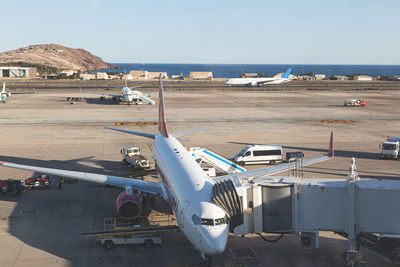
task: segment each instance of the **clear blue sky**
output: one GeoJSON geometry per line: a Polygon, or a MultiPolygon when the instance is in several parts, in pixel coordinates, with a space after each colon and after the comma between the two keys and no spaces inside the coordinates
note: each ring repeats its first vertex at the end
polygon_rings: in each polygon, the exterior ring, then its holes
{"type": "Polygon", "coordinates": [[[39,1],[20,0],[18,1],[1,1],[0,51],[2,52],[33,44],[48,43],[55,43],[75,48],[82,48],[87,50],[109,62],[131,63],[135,62],[156,63],[216,63],[273,64],[400,64],[400,0],[338,0],[334,1],[306,0],[260,1],[210,0],[128,1],[86,0],[53,1],[47,0],[39,1]]]}

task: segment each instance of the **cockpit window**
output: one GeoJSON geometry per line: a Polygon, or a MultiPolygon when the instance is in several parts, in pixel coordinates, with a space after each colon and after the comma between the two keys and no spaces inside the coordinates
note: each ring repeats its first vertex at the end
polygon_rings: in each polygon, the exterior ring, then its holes
{"type": "Polygon", "coordinates": [[[195,214],[193,214],[192,219],[193,223],[196,225],[200,225],[201,220],[200,217],[199,217],[195,214]]]}
{"type": "Polygon", "coordinates": [[[219,219],[215,219],[215,225],[226,224],[227,223],[225,218],[221,218],[219,219]]]}
{"type": "Polygon", "coordinates": [[[195,214],[192,215],[192,220],[195,225],[207,225],[212,226],[216,225],[227,224],[227,222],[226,218],[212,219],[205,218],[201,218],[195,214]]]}
{"type": "Polygon", "coordinates": [[[214,224],[214,223],[213,219],[206,219],[202,218],[201,221],[201,225],[209,225],[213,226],[214,224]]]}

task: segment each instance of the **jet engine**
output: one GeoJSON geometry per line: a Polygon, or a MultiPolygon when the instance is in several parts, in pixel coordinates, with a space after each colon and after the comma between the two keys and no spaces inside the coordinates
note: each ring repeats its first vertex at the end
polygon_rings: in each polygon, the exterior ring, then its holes
{"type": "Polygon", "coordinates": [[[118,215],[124,219],[129,220],[133,220],[140,216],[142,213],[142,203],[141,199],[139,195],[134,193],[132,195],[128,195],[125,191],[122,191],[118,197],[115,204],[115,208],[118,215]]]}
{"type": "Polygon", "coordinates": [[[251,82],[251,86],[254,87],[258,86],[258,83],[256,82],[251,82]]]}

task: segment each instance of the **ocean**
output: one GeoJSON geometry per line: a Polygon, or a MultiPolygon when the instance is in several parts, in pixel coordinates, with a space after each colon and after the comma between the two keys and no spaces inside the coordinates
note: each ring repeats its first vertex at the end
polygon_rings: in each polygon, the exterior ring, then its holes
{"type": "Polygon", "coordinates": [[[335,75],[362,74],[373,76],[379,75],[382,76],[387,76],[400,75],[400,65],[304,65],[266,64],[173,64],[139,63],[111,63],[121,67],[118,69],[106,69],[106,71],[110,71],[123,72],[125,68],[128,73],[131,70],[146,70],[150,72],[167,72],[168,76],[181,74],[187,76],[192,71],[212,71],[214,78],[231,78],[240,77],[241,74],[246,73],[260,73],[272,76],[278,73],[285,72],[289,67],[293,68],[292,74],[299,75],[305,73],[324,74],[328,77],[335,75]]]}

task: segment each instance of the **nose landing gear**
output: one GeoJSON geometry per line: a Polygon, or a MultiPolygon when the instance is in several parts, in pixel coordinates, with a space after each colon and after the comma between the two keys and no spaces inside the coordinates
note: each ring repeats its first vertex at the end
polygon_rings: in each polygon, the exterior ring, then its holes
{"type": "Polygon", "coordinates": [[[212,263],[212,257],[209,255],[207,255],[201,252],[200,255],[201,257],[201,261],[202,265],[200,266],[207,267],[211,267],[212,263]]]}

